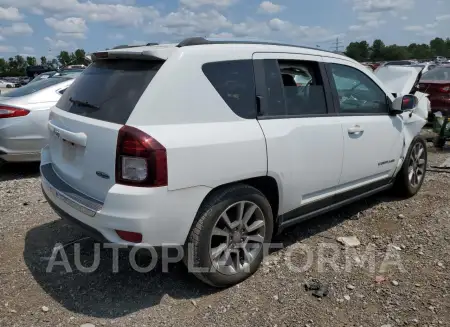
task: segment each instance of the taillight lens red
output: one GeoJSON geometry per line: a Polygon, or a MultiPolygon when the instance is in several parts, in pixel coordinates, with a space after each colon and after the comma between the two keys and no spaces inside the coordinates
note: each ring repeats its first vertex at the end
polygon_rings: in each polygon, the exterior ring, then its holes
{"type": "Polygon", "coordinates": [[[25,109],[0,105],[0,119],[5,118],[9,118],[20,117],[28,115],[30,111],[25,109]]]}
{"type": "Polygon", "coordinates": [[[121,230],[116,230],[116,232],[121,239],[132,243],[141,243],[142,241],[142,234],[134,232],[125,231],[121,230]]]}
{"type": "Polygon", "coordinates": [[[166,149],[160,143],[150,136],[136,128],[128,126],[123,126],[119,132],[117,144],[116,161],[116,182],[119,184],[146,187],[154,187],[167,186],[168,182],[167,165],[167,158],[166,149]]]}
{"type": "Polygon", "coordinates": [[[443,93],[447,93],[450,92],[450,85],[446,85],[441,87],[440,86],[439,91],[443,93]]]}

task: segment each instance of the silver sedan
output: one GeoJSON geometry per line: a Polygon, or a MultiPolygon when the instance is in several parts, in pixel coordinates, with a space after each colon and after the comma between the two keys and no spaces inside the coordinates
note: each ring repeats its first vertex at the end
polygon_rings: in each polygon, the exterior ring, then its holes
{"type": "Polygon", "coordinates": [[[11,162],[40,161],[40,150],[46,145],[48,137],[48,129],[47,124],[51,107],[55,105],[65,90],[71,85],[74,80],[74,76],[67,77],[51,77],[13,90],[0,96],[0,165],[5,162],[11,162]]]}

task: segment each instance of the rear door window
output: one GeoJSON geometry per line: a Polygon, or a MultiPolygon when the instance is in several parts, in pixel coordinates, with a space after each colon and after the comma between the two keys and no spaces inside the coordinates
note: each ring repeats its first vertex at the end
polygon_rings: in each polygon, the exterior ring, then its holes
{"type": "Polygon", "coordinates": [[[275,118],[280,117],[292,117],[307,116],[326,115],[328,111],[327,106],[323,82],[321,76],[318,62],[295,60],[274,60],[264,60],[265,80],[267,89],[266,92],[268,99],[268,108],[263,115],[275,118]]]}
{"type": "Polygon", "coordinates": [[[64,93],[57,104],[57,107],[71,113],[91,118],[118,124],[125,124],[138,101],[147,87],[162,65],[163,61],[128,60],[124,59],[117,60],[101,60],[93,63],[80,74],[71,86],[64,93]]]}
{"type": "Polygon", "coordinates": [[[253,64],[251,60],[237,60],[235,61],[227,61],[207,63],[203,65],[202,69],[205,75],[216,90],[234,113],[243,118],[256,118],[256,99],[254,75],[253,68],[253,64]]]}

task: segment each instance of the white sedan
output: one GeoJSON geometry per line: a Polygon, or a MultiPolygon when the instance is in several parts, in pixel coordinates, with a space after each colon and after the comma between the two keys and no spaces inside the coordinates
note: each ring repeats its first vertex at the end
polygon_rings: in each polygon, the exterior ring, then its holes
{"type": "Polygon", "coordinates": [[[2,80],[0,80],[0,88],[11,88],[15,87],[15,84],[13,83],[2,80]]]}
{"type": "Polygon", "coordinates": [[[64,91],[71,85],[75,77],[50,77],[50,78],[32,83],[13,90],[0,97],[0,166],[5,162],[40,161],[40,150],[46,145],[48,137],[47,121],[48,121],[50,109],[59,99],[64,91]]]}

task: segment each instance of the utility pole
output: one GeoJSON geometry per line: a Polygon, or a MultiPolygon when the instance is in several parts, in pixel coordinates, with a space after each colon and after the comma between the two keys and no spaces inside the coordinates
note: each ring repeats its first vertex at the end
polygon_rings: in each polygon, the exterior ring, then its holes
{"type": "Polygon", "coordinates": [[[343,43],[339,40],[339,37],[336,37],[335,44],[335,52],[339,52],[339,49],[344,46],[340,45],[343,43]]]}

